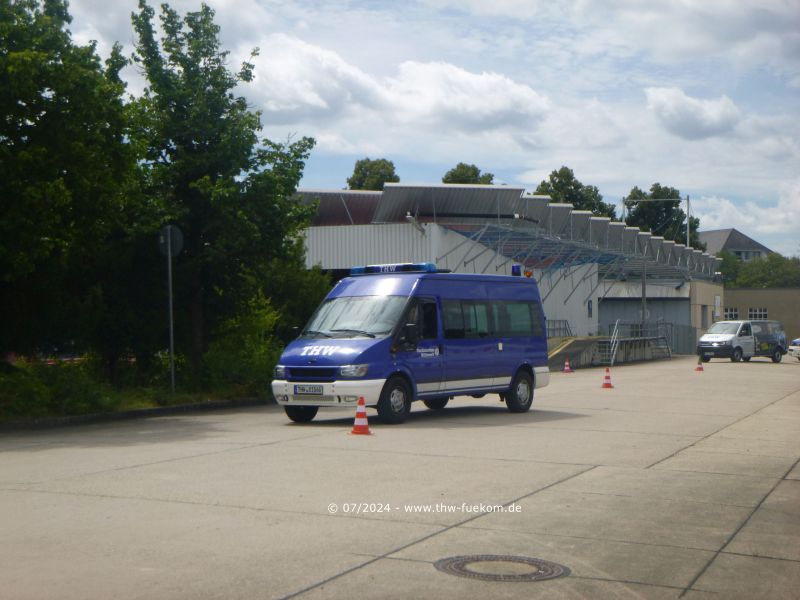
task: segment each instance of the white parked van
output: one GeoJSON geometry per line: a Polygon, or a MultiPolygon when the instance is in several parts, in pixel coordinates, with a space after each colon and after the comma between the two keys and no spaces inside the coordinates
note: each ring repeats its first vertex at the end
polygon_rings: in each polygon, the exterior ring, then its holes
{"type": "Polygon", "coordinates": [[[729,358],[732,362],[748,361],[754,356],[770,357],[773,362],[778,363],[787,351],[786,335],[780,322],[771,320],[754,320],[752,321],[722,321],[714,323],[698,341],[697,352],[703,361],[707,362],[712,358],[729,358]]]}

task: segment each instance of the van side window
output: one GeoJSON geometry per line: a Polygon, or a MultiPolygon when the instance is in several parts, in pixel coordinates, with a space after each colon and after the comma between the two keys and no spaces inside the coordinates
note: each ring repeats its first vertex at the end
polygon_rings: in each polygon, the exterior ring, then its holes
{"type": "Polygon", "coordinates": [[[540,303],[534,302],[527,303],[531,311],[532,333],[535,337],[541,337],[545,335],[545,329],[543,311],[540,303]]]}
{"type": "Polygon", "coordinates": [[[437,307],[435,301],[431,300],[422,300],[422,310],[420,327],[419,328],[421,339],[438,339],[437,307]]]}
{"type": "Polygon", "coordinates": [[[442,300],[444,332],[445,338],[452,339],[459,339],[465,337],[465,332],[463,315],[461,307],[461,302],[456,300],[442,300]]]}
{"type": "Polygon", "coordinates": [[[750,324],[748,323],[744,323],[746,324],[743,324],[739,334],[739,336],[748,336],[752,335],[751,332],[750,324]]]}
{"type": "Polygon", "coordinates": [[[469,338],[481,337],[485,337],[489,335],[490,326],[489,315],[489,304],[482,302],[462,302],[462,309],[464,318],[465,336],[469,338]]]}
{"type": "Polygon", "coordinates": [[[420,299],[414,301],[408,311],[405,321],[407,323],[413,323],[417,325],[418,335],[419,339],[434,339],[438,338],[438,333],[437,308],[435,300],[431,299],[420,299]]]}
{"type": "Polygon", "coordinates": [[[496,336],[505,337],[520,337],[541,336],[543,331],[541,317],[541,311],[538,303],[505,301],[493,303],[493,311],[496,336]]]}

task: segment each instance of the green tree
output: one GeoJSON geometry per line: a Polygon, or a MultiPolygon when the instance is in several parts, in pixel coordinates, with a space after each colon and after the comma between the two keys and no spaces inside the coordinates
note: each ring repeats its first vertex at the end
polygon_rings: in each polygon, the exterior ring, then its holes
{"type": "MultiPolygon", "coordinates": [[[[648,193],[635,186],[623,200],[625,207],[628,212],[625,222],[629,225],[676,242],[686,244],[686,213],[680,208],[681,200],[680,190],[654,182],[648,193]]],[[[691,217],[690,224],[691,246],[700,249],[705,249],[705,245],[700,242],[698,232],[700,222],[698,218],[691,217]]]]}
{"type": "Polygon", "coordinates": [[[481,173],[481,171],[476,165],[460,162],[453,168],[448,171],[442,178],[442,183],[459,184],[484,184],[488,185],[493,183],[494,175],[488,172],[481,173]]]}
{"type": "Polygon", "coordinates": [[[131,15],[137,36],[134,61],[141,66],[148,83],[143,95],[136,103],[138,126],[133,139],[144,151],[145,188],[147,196],[161,202],[167,215],[182,229],[185,239],[185,251],[175,262],[176,307],[189,307],[180,317],[185,327],[188,320],[188,348],[194,384],[200,385],[202,358],[210,337],[241,310],[245,310],[261,292],[270,299],[270,283],[264,280],[270,260],[283,260],[295,268],[301,242],[297,234],[307,224],[314,209],[292,198],[314,141],[308,138],[280,143],[259,139],[260,114],[249,110],[245,97],[235,95],[236,88],[253,80],[253,64],[245,61],[236,73],[227,69],[228,53],[219,48],[219,28],[214,21],[214,10],[203,4],[198,12],[189,12],[183,17],[164,3],[161,7],[160,23],[164,34],[160,44],[156,39],[153,9],[140,0],[138,13],[131,15]]]}
{"type": "Polygon", "coordinates": [[[759,258],[748,261],[741,264],[738,275],[732,287],[753,288],[800,288],[800,258],[796,257],[788,258],[777,253],[773,253],[764,258],[759,258]]]}
{"type": "Polygon", "coordinates": [[[399,182],[401,178],[396,174],[393,162],[383,158],[374,160],[367,158],[356,161],[353,173],[347,180],[348,187],[352,190],[383,190],[385,182],[399,182]]]}
{"type": "Polygon", "coordinates": [[[71,20],[65,0],[0,0],[0,128],[0,310],[7,316],[0,330],[0,349],[23,351],[63,344],[86,336],[84,307],[90,303],[93,285],[101,278],[109,240],[119,232],[125,213],[124,188],[132,175],[136,157],[126,142],[126,119],[123,101],[124,85],[118,75],[125,62],[116,45],[104,66],[93,45],[74,45],[68,27],[71,20]]]}
{"type": "Polygon", "coordinates": [[[734,285],[742,265],[742,261],[733,254],[723,250],[717,254],[717,257],[721,259],[719,270],[722,275],[722,281],[725,286],[729,286],[734,285]]]}
{"type": "Polygon", "coordinates": [[[573,170],[563,165],[559,170],[550,173],[548,180],[541,182],[535,191],[536,194],[549,195],[552,202],[561,203],[570,203],[578,210],[587,210],[598,216],[615,217],[615,207],[602,201],[602,197],[597,187],[585,185],[575,178],[573,170]]]}

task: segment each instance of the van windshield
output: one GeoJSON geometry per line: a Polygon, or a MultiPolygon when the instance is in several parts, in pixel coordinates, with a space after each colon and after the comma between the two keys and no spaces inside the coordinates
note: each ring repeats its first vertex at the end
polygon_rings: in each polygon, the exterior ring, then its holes
{"type": "Polygon", "coordinates": [[[407,301],[406,296],[361,296],[357,297],[338,297],[324,302],[317,310],[301,334],[312,338],[319,335],[326,337],[345,337],[362,336],[373,337],[387,335],[393,330],[407,301]]]}
{"type": "Polygon", "coordinates": [[[739,323],[727,322],[718,322],[711,325],[711,326],[706,333],[711,334],[735,334],[739,326],[739,323]]]}

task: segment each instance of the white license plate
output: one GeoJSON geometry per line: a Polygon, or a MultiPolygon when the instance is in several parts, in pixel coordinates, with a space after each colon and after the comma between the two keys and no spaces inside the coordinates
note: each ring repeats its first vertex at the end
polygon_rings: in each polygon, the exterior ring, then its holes
{"type": "Polygon", "coordinates": [[[323,385],[294,385],[294,393],[297,395],[323,395],[323,385]]]}

